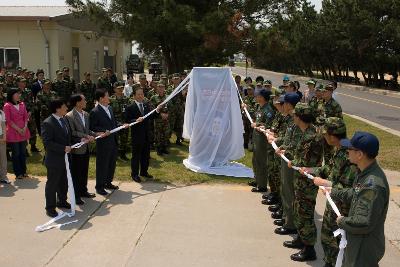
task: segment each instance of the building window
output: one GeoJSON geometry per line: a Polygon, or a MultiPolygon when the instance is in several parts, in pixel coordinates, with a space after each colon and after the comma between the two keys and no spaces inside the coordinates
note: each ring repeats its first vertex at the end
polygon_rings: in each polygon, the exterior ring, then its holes
{"type": "Polygon", "coordinates": [[[18,48],[0,48],[0,67],[4,67],[8,69],[16,69],[19,65],[20,67],[20,49],[18,48]]]}

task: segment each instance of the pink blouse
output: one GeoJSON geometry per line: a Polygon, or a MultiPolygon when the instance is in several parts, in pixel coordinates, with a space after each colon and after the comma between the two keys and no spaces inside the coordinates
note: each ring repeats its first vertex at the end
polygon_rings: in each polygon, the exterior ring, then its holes
{"type": "Polygon", "coordinates": [[[19,142],[28,140],[30,137],[30,133],[27,127],[25,131],[22,135],[14,129],[11,125],[12,121],[18,128],[23,128],[26,124],[29,119],[29,117],[24,103],[22,102],[19,103],[19,111],[15,106],[8,102],[4,105],[3,109],[6,119],[6,131],[7,135],[6,136],[7,142],[19,142]]]}

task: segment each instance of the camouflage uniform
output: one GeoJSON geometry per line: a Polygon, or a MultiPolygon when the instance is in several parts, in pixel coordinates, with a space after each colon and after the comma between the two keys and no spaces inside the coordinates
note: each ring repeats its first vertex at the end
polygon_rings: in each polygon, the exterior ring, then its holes
{"type": "MultiPolygon", "coordinates": [[[[270,169],[268,174],[269,178],[268,177],[271,193],[274,193],[279,198],[280,192],[281,179],[280,176],[281,162],[281,158],[277,155],[273,152],[270,158],[270,169]]],[[[285,131],[287,126],[285,122],[285,117],[282,113],[276,112],[275,116],[272,122],[271,130],[275,133],[275,136],[284,136],[285,131]]]]}
{"type": "MultiPolygon", "coordinates": [[[[336,188],[340,189],[345,188],[351,188],[358,171],[357,166],[349,162],[346,148],[341,147],[339,148],[335,148],[333,156],[329,159],[328,163],[319,168],[314,171],[316,176],[319,176],[332,182],[332,188],[336,188]]],[[[324,262],[334,267],[339,250],[338,244],[339,238],[334,237],[333,233],[338,227],[336,221],[337,216],[327,201],[323,217],[321,232],[321,241],[325,256],[324,257],[324,262]]],[[[343,120],[339,118],[328,118],[325,122],[323,133],[326,133],[326,129],[332,129],[330,134],[346,134],[346,129],[343,120]]],[[[349,212],[350,206],[348,203],[339,202],[335,202],[343,216],[347,216],[349,212]]]]}
{"type": "MultiPolygon", "coordinates": [[[[255,179],[258,189],[267,189],[268,179],[268,158],[269,152],[272,148],[268,143],[264,134],[253,128],[253,155],[252,160],[255,179]]],[[[256,112],[255,120],[256,126],[263,126],[267,129],[271,128],[272,121],[274,117],[275,112],[268,101],[264,106],[258,108],[256,112]]]]}
{"type": "Polygon", "coordinates": [[[61,79],[62,80],[55,79],[52,84],[52,91],[53,91],[61,98],[65,101],[69,101],[71,94],[69,91],[69,85],[65,80],[61,79]]]}
{"type": "MultiPolygon", "coordinates": [[[[331,117],[335,117],[342,118],[342,109],[339,103],[331,97],[329,100],[320,102],[317,109],[318,116],[316,118],[316,124],[319,125],[323,125],[325,119],[331,117]]],[[[320,90],[323,91],[329,90],[330,86],[328,84],[324,89],[320,90]]]]}
{"type": "Polygon", "coordinates": [[[90,81],[88,82],[85,80],[83,80],[78,86],[78,92],[84,95],[86,99],[87,103],[86,109],[87,111],[91,111],[94,108],[95,104],[95,97],[96,85],[90,81]]]}
{"type": "Polygon", "coordinates": [[[76,92],[76,83],[74,79],[69,76],[67,76],[63,77],[63,79],[66,83],[66,89],[65,96],[64,96],[67,102],[68,102],[72,94],[76,92]]]}
{"type": "Polygon", "coordinates": [[[4,92],[0,92],[0,110],[3,110],[3,107],[6,102],[6,96],[4,92]]]}
{"type": "MultiPolygon", "coordinates": [[[[252,136],[253,130],[251,126],[251,124],[247,117],[244,110],[242,112],[242,116],[244,127],[244,131],[245,131],[243,135],[244,141],[244,147],[247,148],[250,141],[252,141],[252,136]]],[[[256,110],[257,110],[257,103],[254,97],[255,96],[245,96],[243,99],[244,104],[246,104],[248,112],[249,112],[251,118],[254,119],[256,110]]]]}
{"type": "Polygon", "coordinates": [[[37,106],[39,110],[40,114],[40,124],[48,117],[51,115],[51,111],[49,109],[49,105],[51,100],[56,98],[57,97],[57,93],[53,91],[46,92],[43,90],[41,90],[37,95],[37,106]]]}
{"type": "Polygon", "coordinates": [[[27,126],[30,132],[31,137],[30,135],[29,144],[31,145],[31,149],[35,149],[36,148],[37,136],[37,131],[36,122],[34,118],[34,114],[37,108],[33,95],[30,89],[26,88],[25,89],[21,91],[21,98],[20,96],[21,101],[25,103],[26,108],[29,115],[29,118],[27,126]]]}
{"type": "MultiPolygon", "coordinates": [[[[110,97],[110,105],[112,108],[117,124],[121,125],[125,123],[125,110],[126,108],[129,104],[129,99],[123,95],[119,97],[115,95],[114,95],[110,97]]],[[[128,143],[129,129],[121,129],[117,134],[119,153],[122,158],[125,158],[128,151],[128,143]]]]}
{"type": "Polygon", "coordinates": [[[169,105],[170,109],[169,110],[169,114],[172,114],[169,116],[170,128],[170,132],[174,131],[176,134],[177,139],[177,143],[178,143],[182,140],[182,136],[184,119],[184,113],[185,99],[181,92],[171,99],[171,104],[169,105]],[[171,108],[172,106],[172,110],[171,112],[171,108]]]}
{"type": "MultiPolygon", "coordinates": [[[[295,199],[294,203],[295,221],[295,225],[301,240],[306,246],[315,246],[317,235],[317,229],[314,220],[314,213],[318,189],[311,180],[297,172],[295,172],[295,199]]],[[[310,124],[308,128],[302,134],[301,138],[297,144],[293,154],[294,158],[292,162],[293,165],[301,167],[315,167],[321,165],[322,157],[322,151],[321,136],[317,134],[316,126],[310,124]]],[[[312,114],[312,110],[308,104],[302,103],[298,103],[295,108],[295,114],[299,115],[312,114]]]]}
{"type": "Polygon", "coordinates": [[[100,89],[104,89],[108,92],[110,96],[114,94],[113,89],[113,87],[109,79],[108,78],[100,77],[98,79],[97,88],[100,89]]]}
{"type": "MultiPolygon", "coordinates": [[[[169,127],[169,123],[168,119],[164,120],[160,117],[162,116],[157,116],[154,120],[154,135],[155,147],[159,153],[161,151],[166,150],[166,149],[168,145],[169,131],[170,131],[169,127]]],[[[150,99],[150,103],[151,102],[153,107],[156,107],[166,99],[166,95],[162,96],[162,97],[157,94],[150,99]]],[[[160,113],[164,113],[169,114],[169,110],[166,103],[160,113]]]]}

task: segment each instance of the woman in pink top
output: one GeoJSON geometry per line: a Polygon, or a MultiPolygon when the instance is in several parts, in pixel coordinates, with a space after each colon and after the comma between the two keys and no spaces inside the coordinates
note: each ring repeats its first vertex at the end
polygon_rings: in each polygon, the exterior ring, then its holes
{"type": "Polygon", "coordinates": [[[26,149],[27,141],[30,137],[30,133],[27,128],[27,124],[29,119],[27,111],[23,102],[20,102],[20,97],[21,95],[18,89],[11,88],[7,93],[7,102],[4,106],[3,110],[5,114],[6,120],[6,139],[11,148],[13,169],[17,179],[20,179],[28,177],[27,175],[26,160],[26,149]]]}

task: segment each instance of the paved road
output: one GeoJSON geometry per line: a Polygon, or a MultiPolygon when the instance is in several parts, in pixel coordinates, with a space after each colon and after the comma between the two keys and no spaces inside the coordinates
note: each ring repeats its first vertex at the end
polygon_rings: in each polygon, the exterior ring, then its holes
{"type": "MultiPolygon", "coordinates": [[[[317,245],[318,261],[306,263],[291,262],[289,255],[297,251],[285,248],[281,244],[290,237],[280,236],[273,233],[274,227],[269,213],[260,202],[261,195],[250,192],[250,187],[241,185],[204,185],[180,186],[152,183],[139,184],[130,182],[119,183],[120,190],[114,192],[107,198],[100,196],[89,200],[77,210],[75,219],[79,221],[59,229],[54,229],[41,233],[34,232],[35,226],[48,220],[44,213],[44,179],[26,179],[7,186],[0,186],[0,247],[2,251],[0,266],[11,267],[31,266],[78,267],[82,266],[93,267],[123,266],[148,267],[210,267],[313,266],[318,267],[323,266],[321,245],[317,245]]],[[[400,241],[399,233],[400,207],[391,200],[385,229],[387,238],[385,255],[381,262],[380,266],[386,267],[397,266],[400,259],[400,241]]],[[[315,215],[317,226],[320,227],[326,199],[319,193],[315,215]]],[[[395,191],[394,177],[400,173],[390,172],[388,176],[392,189],[392,197],[399,199],[399,190],[395,191]]],[[[94,191],[94,180],[89,180],[89,190],[94,191]]]]}
{"type": "MultiPolygon", "coordinates": [[[[354,87],[344,84],[339,84],[337,91],[339,97],[339,101],[342,106],[344,112],[355,115],[395,130],[400,131],[400,97],[385,95],[381,95],[370,92],[358,91],[352,88],[354,87]]],[[[250,68],[248,71],[248,75],[254,79],[256,76],[261,75],[266,79],[270,79],[274,85],[278,85],[282,83],[282,78],[284,74],[263,70],[250,68]]],[[[239,67],[232,68],[232,72],[245,77],[245,68],[239,67]]],[[[305,88],[304,82],[308,78],[292,75],[289,76],[292,78],[300,81],[302,86],[303,91],[305,88]]]]}

